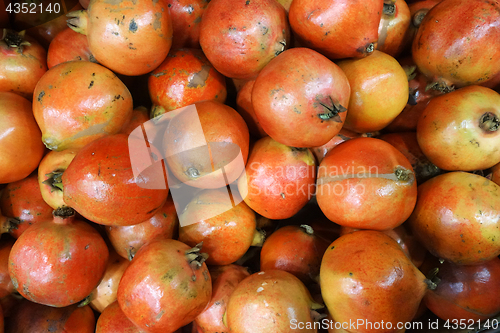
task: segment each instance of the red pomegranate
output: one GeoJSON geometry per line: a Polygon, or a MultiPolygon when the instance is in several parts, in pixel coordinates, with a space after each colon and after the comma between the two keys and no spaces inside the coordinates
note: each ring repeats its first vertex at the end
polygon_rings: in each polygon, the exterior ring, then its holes
{"type": "Polygon", "coordinates": [[[90,142],[106,135],[118,133],[130,117],[133,108],[132,97],[128,89],[116,75],[108,69],[100,65],[85,61],[72,61],[63,63],[51,68],[37,83],[34,94],[33,113],[42,133],[42,139],[47,148],[60,151],[65,149],[80,148],[90,142]]]}
{"type": "MultiPolygon", "coordinates": [[[[136,176],[132,169],[131,154],[129,149],[129,138],[123,134],[106,136],[87,145],[78,152],[62,175],[63,197],[65,203],[74,209],[84,217],[96,223],[107,225],[132,225],[140,223],[154,216],[163,205],[168,196],[168,189],[160,163],[156,163],[150,168],[136,176]],[[157,185],[162,185],[157,190],[157,185]]],[[[140,140],[131,136],[130,140],[140,140]]]]}
{"type": "Polygon", "coordinates": [[[241,79],[254,79],[264,66],[287,47],[290,40],[288,23],[285,9],[275,0],[211,0],[203,16],[200,29],[200,45],[208,59],[218,71],[227,77],[241,79]]]}
{"type": "Polygon", "coordinates": [[[25,231],[18,239],[12,248],[9,258],[9,272],[13,283],[18,292],[25,298],[34,302],[54,307],[63,307],[80,302],[96,287],[103,276],[108,258],[108,249],[101,235],[91,226],[86,222],[76,219],[73,210],[69,208],[61,208],[54,211],[53,219],[35,224],[25,231]]]}
{"type": "Polygon", "coordinates": [[[500,52],[497,46],[500,35],[498,24],[500,17],[500,3],[496,1],[468,0],[447,0],[439,3],[430,9],[422,21],[412,45],[412,56],[420,71],[439,87],[461,87],[476,84],[486,84],[500,74],[500,52]]]}
{"type": "Polygon", "coordinates": [[[50,43],[47,54],[47,65],[49,69],[63,62],[75,60],[97,62],[90,51],[86,36],[85,36],[74,31],[69,27],[57,34],[55,38],[50,43]]]}
{"type": "Polygon", "coordinates": [[[76,11],[69,13],[68,26],[74,30],[87,36],[89,47],[96,60],[101,64],[118,73],[131,76],[141,75],[150,72],[160,65],[167,55],[171,47],[173,30],[167,0],[149,1],[137,1],[129,0],[110,3],[105,0],[94,0],[89,6],[87,10],[76,11]]]}
{"type": "Polygon", "coordinates": [[[207,256],[201,252],[201,245],[193,248],[179,241],[170,239],[156,239],[140,249],[123,275],[118,288],[118,302],[122,311],[136,325],[150,333],[159,333],[172,332],[192,322],[207,306],[212,296],[212,286],[210,274],[204,262],[207,256]]]}

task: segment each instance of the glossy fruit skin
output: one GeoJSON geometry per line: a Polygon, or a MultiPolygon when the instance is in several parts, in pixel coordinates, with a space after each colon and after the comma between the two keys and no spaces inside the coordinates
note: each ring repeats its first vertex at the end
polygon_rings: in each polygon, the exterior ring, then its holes
{"type": "Polygon", "coordinates": [[[347,109],[347,116],[345,121],[344,128],[355,132],[362,133],[378,131],[384,128],[400,114],[408,101],[409,91],[408,81],[406,73],[396,59],[380,51],[374,51],[371,56],[361,59],[355,59],[345,60],[338,63],[339,67],[344,71],[349,81],[351,89],[351,95],[347,109]],[[383,115],[379,110],[384,110],[383,115]]]}
{"type": "Polygon", "coordinates": [[[436,274],[440,281],[436,289],[428,293],[424,299],[427,307],[435,314],[443,320],[463,319],[468,320],[481,320],[483,321],[500,313],[500,300],[496,296],[500,291],[500,287],[497,282],[500,275],[500,259],[496,257],[491,260],[478,265],[462,265],[458,266],[451,263],[445,262],[439,266],[439,272],[436,274]]]}
{"type": "MultiPolygon", "coordinates": [[[[334,320],[341,323],[363,319],[372,323],[379,322],[392,323],[392,327],[396,328],[398,322],[408,322],[412,320],[427,289],[424,275],[416,268],[394,240],[385,234],[378,231],[364,230],[344,235],[335,240],[328,248],[321,263],[320,282],[323,298],[328,309],[334,320]]],[[[359,325],[351,332],[381,332],[372,327],[359,325]]]]}
{"type": "Polygon", "coordinates": [[[242,171],[241,163],[229,163],[237,158],[240,153],[244,164],[246,164],[249,148],[249,135],[248,128],[241,116],[232,108],[216,101],[203,101],[195,104],[197,114],[203,131],[204,137],[199,132],[199,125],[191,117],[191,112],[183,112],[175,117],[175,125],[170,125],[163,138],[164,150],[169,169],[178,180],[191,186],[199,188],[218,188],[231,183],[239,177],[242,171]],[[211,147],[212,157],[207,154],[208,148],[204,148],[185,154],[181,153],[193,147],[193,140],[204,140],[211,147]],[[224,166],[228,184],[221,184],[220,173],[212,172],[219,169],[224,166]],[[191,172],[194,168],[195,172],[191,172]]]}
{"type": "Polygon", "coordinates": [[[412,44],[424,17],[430,9],[443,0],[419,0],[419,1],[408,3],[408,5],[410,12],[411,22],[406,34],[405,39],[405,54],[411,53],[412,44]]]}
{"type": "Polygon", "coordinates": [[[81,148],[90,142],[106,135],[118,133],[132,113],[132,97],[126,86],[118,79],[114,73],[102,66],[94,63],[83,61],[70,61],[53,67],[38,81],[34,94],[33,113],[42,133],[42,140],[48,149],[60,151],[66,149],[81,148]]]}
{"type": "Polygon", "coordinates": [[[15,240],[11,238],[9,239],[3,239],[0,243],[0,298],[3,298],[14,292],[15,289],[9,274],[8,267],[8,261],[9,255],[13,245],[15,244],[15,240]]]}
{"type": "Polygon", "coordinates": [[[118,290],[118,300],[120,307],[128,318],[139,327],[152,333],[161,332],[172,332],[194,320],[206,307],[212,297],[212,287],[211,278],[205,263],[201,263],[200,267],[191,266],[186,256],[186,252],[190,250],[189,246],[176,240],[168,239],[156,239],[140,249],[125,272],[120,282],[118,290]]]}
{"type": "Polygon", "coordinates": [[[271,61],[259,74],[255,82],[252,92],[252,103],[254,111],[264,131],[275,140],[283,144],[293,147],[313,147],[325,144],[340,131],[346,118],[346,109],[348,105],[351,91],[348,79],[342,70],[334,63],[316,51],[305,48],[294,48],[283,52],[271,61]]]}
{"type": "Polygon", "coordinates": [[[53,186],[54,183],[51,184],[51,179],[57,180],[58,183],[61,179],[57,179],[67,168],[75,156],[79,149],[67,149],[62,151],[49,151],[42,159],[38,167],[38,184],[43,199],[52,209],[56,209],[60,207],[66,206],[63,197],[63,191],[57,186],[53,186]],[[57,174],[56,179],[50,174],[57,174]]]}
{"type": "Polygon", "coordinates": [[[276,55],[285,50],[290,40],[290,33],[285,9],[276,1],[264,0],[252,0],[248,2],[244,0],[212,0],[208,5],[202,19],[200,30],[200,45],[208,59],[217,70],[227,77],[241,79],[254,79],[257,75],[276,55]]]}
{"type": "Polygon", "coordinates": [[[285,219],[291,217],[307,204],[314,192],[314,184],[316,175],[314,155],[307,149],[298,149],[281,144],[269,137],[264,137],[256,142],[253,146],[246,167],[246,176],[239,177],[238,184],[239,193],[249,207],[259,214],[270,219],[285,219]]]}
{"type": "Polygon", "coordinates": [[[111,3],[104,0],[92,0],[87,10],[88,16],[87,29],[86,33],[90,49],[97,61],[113,71],[124,75],[133,76],[141,75],[150,72],[160,65],[167,55],[172,45],[172,23],[168,8],[168,4],[166,0],[152,1],[122,1],[111,3]]]}
{"type": "Polygon", "coordinates": [[[497,226],[500,213],[496,207],[500,207],[500,187],[491,181],[479,175],[456,171],[437,176],[419,186],[417,204],[408,222],[413,233],[421,243],[435,256],[462,265],[479,264],[500,255],[500,231],[497,226]]]}
{"type": "Polygon", "coordinates": [[[223,317],[226,310],[229,299],[232,293],[239,283],[250,275],[247,269],[238,265],[230,264],[232,265],[220,266],[213,266],[216,268],[210,271],[212,278],[212,298],[206,309],[201,314],[197,316],[194,322],[198,327],[198,331],[202,333],[217,332],[226,332],[230,329],[223,323],[223,317]],[[219,271],[215,278],[215,270],[219,271]]]}
{"type": "Polygon", "coordinates": [[[417,126],[417,140],[423,152],[432,163],[445,170],[452,170],[471,171],[481,169],[487,169],[500,162],[500,151],[498,147],[500,143],[500,94],[488,88],[474,85],[462,88],[444,95],[433,98],[421,114],[417,126]],[[488,113],[495,118],[489,126],[482,117],[488,113]]]}
{"type": "MultiPolygon", "coordinates": [[[[92,142],[80,150],[74,158],[62,176],[63,192],[63,198],[66,204],[74,209],[84,217],[96,223],[107,225],[132,225],[140,223],[154,216],[163,205],[168,196],[168,186],[163,189],[153,189],[144,187],[151,183],[156,184],[159,180],[165,183],[163,172],[143,173],[136,179],[131,166],[131,157],[129,149],[129,138],[123,134],[117,134],[107,136],[92,142]],[[141,182],[138,186],[137,179],[141,182]],[[82,182],[87,185],[82,186],[82,182]]],[[[152,171],[158,171],[158,163],[152,171]]]]}
{"type": "Polygon", "coordinates": [[[463,0],[454,0],[450,1],[443,1],[433,7],[425,16],[413,41],[412,50],[413,59],[421,72],[434,82],[439,82],[449,86],[461,87],[469,85],[486,83],[500,73],[500,55],[496,44],[500,36],[500,30],[497,24],[500,17],[500,5],[499,1],[463,0]]]}
{"type": "Polygon", "coordinates": [[[171,196],[169,196],[162,207],[157,212],[153,217],[141,223],[129,226],[106,226],[106,233],[110,241],[118,254],[122,257],[128,260],[132,260],[138,250],[144,245],[155,238],[159,237],[168,238],[174,238],[177,232],[178,226],[178,219],[175,207],[171,196]]]}
{"type": "Polygon", "coordinates": [[[328,152],[338,145],[344,142],[354,138],[361,137],[362,135],[358,133],[342,128],[337,135],[336,135],[329,141],[325,144],[317,147],[314,147],[310,149],[316,158],[317,163],[320,164],[328,152]]]}
{"type": "Polygon", "coordinates": [[[402,224],[410,215],[415,205],[417,194],[417,187],[413,169],[407,158],[389,143],[378,139],[361,137],[349,140],[337,146],[328,153],[321,163],[318,172],[316,197],[319,206],[328,219],[343,226],[362,229],[383,230],[394,228],[402,224]]]}
{"type": "Polygon", "coordinates": [[[111,250],[109,253],[109,257],[104,274],[98,286],[93,290],[89,296],[90,302],[90,307],[100,313],[112,303],[116,301],[119,282],[124,272],[129,265],[130,261],[118,255],[115,251],[111,250]]]}
{"type": "Polygon", "coordinates": [[[302,281],[306,285],[311,283],[317,281],[319,275],[321,260],[326,249],[330,243],[327,239],[323,238],[309,226],[303,226],[290,225],[281,228],[270,235],[265,241],[260,254],[260,269],[266,271],[276,269],[286,271],[294,275],[302,281]]]}
{"type": "Polygon", "coordinates": [[[68,27],[56,35],[56,36],[50,43],[47,54],[47,65],[49,69],[63,62],[80,60],[81,61],[87,61],[96,62],[96,61],[89,48],[87,37],[74,31],[68,27]]]}
{"type": "Polygon", "coordinates": [[[102,312],[97,321],[95,333],[113,333],[117,332],[128,333],[143,333],[145,332],[133,324],[125,315],[121,309],[117,301],[116,301],[107,307],[102,312]]]}
{"type": "Polygon", "coordinates": [[[37,173],[33,174],[22,180],[8,184],[0,195],[0,210],[4,216],[15,218],[19,221],[17,228],[8,233],[16,239],[30,226],[39,222],[51,219],[53,210],[43,199],[39,187],[37,173]]]}
{"type": "Polygon", "coordinates": [[[191,224],[181,226],[179,229],[179,241],[191,246],[198,244],[203,241],[203,251],[208,254],[207,264],[212,265],[227,265],[233,263],[242,257],[247,251],[251,245],[256,231],[256,217],[254,211],[243,201],[233,207],[229,199],[226,187],[221,189],[205,190],[197,194],[186,207],[181,216],[181,221],[198,221],[191,224]],[[203,218],[212,211],[211,218],[203,218]]]}
{"type": "Polygon", "coordinates": [[[236,109],[243,118],[248,126],[249,131],[251,135],[257,138],[261,138],[268,135],[263,129],[255,113],[252,103],[252,92],[255,80],[247,80],[241,87],[238,91],[236,101],[237,108],[236,109]]]}
{"type": "Polygon", "coordinates": [[[318,0],[313,1],[307,0],[298,0],[292,2],[289,12],[289,17],[291,28],[303,46],[311,48],[331,59],[352,58],[360,58],[371,54],[375,48],[378,37],[378,27],[382,16],[383,0],[373,0],[358,2],[339,0],[334,1],[318,0]]]}
{"type": "MultiPolygon", "coordinates": [[[[201,50],[197,49],[179,49],[177,50],[172,50],[159,67],[154,70],[149,77],[148,84],[150,96],[153,104],[162,106],[166,112],[173,110],[198,102],[206,100],[215,100],[224,104],[227,95],[225,79],[210,63],[201,50]]],[[[159,116],[155,114],[153,117],[159,116]]]]}
{"type": "Polygon", "coordinates": [[[0,92],[0,184],[15,182],[26,177],[35,170],[43,156],[45,149],[41,141],[41,132],[33,116],[31,108],[31,103],[26,99],[16,94],[9,92],[0,92]]]}
{"type": "Polygon", "coordinates": [[[89,333],[94,332],[96,322],[94,314],[89,306],[79,307],[75,305],[61,308],[56,308],[34,303],[24,299],[17,308],[13,315],[9,319],[6,326],[6,332],[27,333],[60,332],[89,333]]]}
{"type": "Polygon", "coordinates": [[[167,0],[169,10],[172,21],[173,35],[172,49],[185,48],[200,48],[199,39],[200,33],[201,19],[208,5],[209,1],[205,0],[167,0]]]}
{"type": "Polygon", "coordinates": [[[397,0],[389,7],[394,12],[388,13],[385,12],[385,5],[381,20],[379,24],[378,35],[377,50],[381,51],[394,57],[398,57],[404,49],[406,44],[406,35],[410,26],[411,18],[410,10],[407,3],[403,0],[397,0]]]}
{"type": "Polygon", "coordinates": [[[31,44],[17,47],[9,47],[10,43],[5,40],[0,40],[0,91],[13,92],[31,100],[35,86],[40,78],[47,70],[47,65],[46,61],[47,53],[45,49],[33,38],[28,36],[23,39],[31,44]]]}
{"type": "Polygon", "coordinates": [[[253,274],[241,281],[231,295],[227,306],[226,319],[229,332],[245,333],[298,332],[316,332],[315,329],[294,329],[290,326],[294,319],[298,323],[305,323],[312,322],[311,311],[314,303],[308,290],[300,280],[290,273],[279,270],[269,270],[253,274]]]}
{"type": "Polygon", "coordinates": [[[19,293],[27,299],[37,303],[55,307],[64,307],[82,301],[97,286],[104,273],[109,254],[107,246],[98,232],[91,226],[85,222],[75,219],[73,214],[71,217],[54,216],[53,220],[49,220],[35,224],[28,229],[18,238],[11,251],[9,258],[9,273],[13,283],[19,293]]]}
{"type": "Polygon", "coordinates": [[[423,153],[418,144],[416,132],[401,132],[399,133],[390,133],[379,136],[378,138],[389,143],[401,152],[410,162],[414,171],[417,184],[420,184],[433,177],[442,173],[442,170],[429,161],[427,157],[423,153]]]}

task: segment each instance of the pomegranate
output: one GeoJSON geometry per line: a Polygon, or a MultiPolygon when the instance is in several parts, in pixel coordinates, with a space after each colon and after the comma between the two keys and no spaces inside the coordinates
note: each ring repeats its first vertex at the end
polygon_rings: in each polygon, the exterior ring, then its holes
{"type": "Polygon", "coordinates": [[[433,98],[422,112],[417,125],[417,138],[419,146],[430,161],[438,167],[445,170],[455,170],[470,171],[489,168],[500,162],[500,118],[500,94],[488,88],[474,85],[462,88],[444,95],[433,98]]]}
{"type": "Polygon", "coordinates": [[[93,312],[89,306],[79,307],[75,305],[60,308],[56,308],[31,302],[27,300],[23,300],[16,309],[16,310],[7,323],[6,329],[6,333],[32,333],[55,332],[93,333],[95,328],[96,320],[93,312]]]}
{"type": "Polygon", "coordinates": [[[281,228],[270,235],[263,245],[260,257],[260,266],[261,270],[266,271],[276,269],[286,271],[294,275],[307,285],[318,280],[320,268],[321,260],[326,249],[331,242],[315,232],[311,226],[307,225],[295,226],[297,225],[290,225],[281,228]]]}
{"type": "Polygon", "coordinates": [[[251,246],[262,245],[263,237],[256,229],[256,217],[254,211],[244,202],[240,202],[236,205],[234,197],[231,199],[228,195],[227,188],[219,189],[205,190],[198,193],[187,205],[180,216],[180,221],[187,223],[179,228],[179,240],[190,246],[203,242],[203,249],[208,254],[207,265],[227,265],[235,262],[243,256],[251,246]]]}
{"type": "Polygon", "coordinates": [[[146,332],[139,328],[128,319],[123,312],[120,307],[117,301],[106,307],[99,317],[97,321],[95,333],[114,333],[118,332],[135,333],[142,333],[146,332]]]}
{"type": "Polygon", "coordinates": [[[56,35],[56,36],[50,43],[47,54],[47,65],[49,69],[63,62],[75,60],[97,62],[90,51],[86,36],[85,36],[74,31],[68,27],[56,35]]]}
{"type": "Polygon", "coordinates": [[[168,54],[172,44],[172,22],[166,0],[140,2],[129,0],[110,3],[105,0],[93,0],[89,5],[88,9],[69,13],[68,26],[77,32],[87,36],[90,50],[98,62],[115,72],[126,75],[133,76],[141,75],[150,72],[159,66],[168,54]]]}
{"type": "Polygon", "coordinates": [[[84,217],[96,223],[107,225],[132,225],[140,223],[154,216],[164,204],[168,194],[168,187],[165,181],[163,172],[160,164],[154,164],[152,168],[145,171],[136,177],[132,171],[131,162],[131,154],[129,148],[129,140],[139,140],[132,136],[128,138],[123,134],[106,136],[87,145],[78,152],[62,175],[63,197],[65,203],[74,209],[84,217]],[[148,188],[149,184],[164,184],[163,189],[148,188]]]}
{"type": "Polygon", "coordinates": [[[178,228],[178,219],[173,200],[170,195],[162,206],[153,217],[141,223],[129,226],[106,226],[106,233],[111,243],[118,254],[125,259],[132,260],[136,253],[141,247],[155,238],[159,237],[168,238],[174,238],[178,228]]]}
{"type": "Polygon", "coordinates": [[[8,263],[9,255],[14,244],[15,240],[11,238],[6,239],[2,239],[0,242],[0,298],[3,298],[14,292],[14,286],[10,277],[8,269],[8,263]]]}
{"type": "Polygon", "coordinates": [[[329,141],[325,144],[317,147],[314,147],[310,149],[316,158],[319,165],[322,161],[329,151],[338,145],[348,140],[358,137],[363,136],[358,133],[353,132],[349,130],[342,128],[337,135],[336,135],[329,141]]]}
{"type": "Polygon", "coordinates": [[[241,79],[254,79],[260,71],[276,56],[286,48],[290,40],[288,23],[285,9],[275,0],[211,0],[202,18],[200,29],[200,45],[208,59],[218,71],[227,77],[241,79]]]}
{"type": "Polygon", "coordinates": [[[122,129],[122,130],[119,132],[124,134],[129,135],[138,127],[149,120],[150,119],[149,114],[149,112],[147,108],[143,106],[139,106],[133,110],[131,117],[128,122],[122,129]]]}
{"type": "Polygon", "coordinates": [[[207,307],[212,295],[212,287],[210,274],[204,262],[207,258],[206,254],[201,253],[201,245],[191,249],[185,244],[176,240],[168,239],[156,239],[144,246],[139,250],[122,277],[118,289],[118,303],[128,319],[140,328],[152,333],[172,332],[193,321],[207,307]]]}
{"type": "Polygon", "coordinates": [[[52,213],[53,209],[43,200],[38,184],[37,173],[33,174],[19,181],[8,184],[0,196],[0,210],[6,217],[16,219],[15,228],[9,231],[10,235],[17,239],[27,228],[32,225],[52,218],[52,213]]]}
{"type": "Polygon", "coordinates": [[[132,97],[128,89],[116,76],[113,72],[100,65],[85,61],[70,61],[51,68],[37,83],[34,94],[33,114],[42,132],[42,140],[48,149],[61,151],[67,149],[81,148],[90,142],[106,135],[118,133],[132,113],[132,97]]]}
{"type": "Polygon", "coordinates": [[[38,81],[47,70],[46,58],[47,54],[46,50],[34,39],[25,35],[25,31],[18,33],[11,30],[3,29],[3,35],[0,40],[0,91],[7,91],[16,93],[30,100],[33,98],[33,92],[38,81]]]}
{"type": "Polygon", "coordinates": [[[403,110],[408,100],[409,92],[409,88],[407,74],[398,61],[389,55],[379,51],[374,51],[372,55],[366,58],[345,60],[338,63],[339,67],[344,71],[349,81],[351,89],[351,95],[347,109],[347,116],[345,121],[344,128],[355,132],[362,133],[378,131],[382,129],[395,119],[403,110]],[[385,112],[378,112],[383,109],[385,112]]]}
{"type": "Polygon", "coordinates": [[[61,208],[54,211],[53,220],[49,220],[32,225],[18,239],[12,248],[9,258],[9,273],[15,288],[23,297],[34,302],[54,307],[63,307],[77,303],[86,297],[98,284],[104,273],[109,254],[106,244],[98,232],[86,222],[76,219],[72,209],[61,208]]]}
{"type": "Polygon", "coordinates": [[[321,292],[326,305],[333,319],[340,323],[363,320],[364,324],[356,325],[353,329],[349,326],[349,332],[380,332],[375,328],[366,324],[384,321],[387,325],[392,323],[392,330],[385,330],[389,332],[395,332],[398,324],[408,322],[413,319],[426,292],[432,284],[425,277],[412,263],[394,239],[379,231],[364,230],[344,235],[340,237],[331,244],[326,251],[321,264],[320,277],[321,292]]]}
{"type": "Polygon", "coordinates": [[[316,165],[313,154],[307,149],[288,147],[266,136],[255,143],[251,150],[246,168],[246,172],[238,181],[239,193],[249,207],[259,214],[270,219],[284,219],[289,218],[296,214],[301,208],[305,206],[314,193],[314,185],[316,174],[316,165]]]}
{"type": "Polygon", "coordinates": [[[250,275],[246,268],[236,265],[231,264],[226,266],[213,266],[217,268],[210,270],[210,272],[212,279],[212,298],[210,302],[202,313],[196,317],[193,323],[198,327],[198,332],[202,333],[219,332],[228,332],[228,327],[223,323],[223,318],[226,311],[229,298],[234,290],[241,281],[250,275]]]}
{"type": "Polygon", "coordinates": [[[500,29],[497,24],[500,17],[500,3],[496,1],[468,0],[447,0],[439,3],[430,9],[423,19],[412,45],[412,56],[420,71],[432,81],[437,89],[450,89],[450,87],[460,87],[477,84],[486,84],[500,74],[500,52],[496,46],[500,36],[500,29]]]}
{"type": "Polygon", "coordinates": [[[230,332],[247,333],[253,332],[258,333],[293,332],[316,332],[317,330],[312,328],[313,320],[313,311],[324,306],[314,302],[308,290],[300,280],[290,273],[279,270],[270,270],[252,274],[240,282],[229,298],[225,319],[230,332]],[[297,326],[293,329],[293,323],[311,326],[306,328],[297,326]]]}
{"type": "Polygon", "coordinates": [[[255,113],[252,103],[252,92],[255,80],[249,80],[241,86],[242,87],[238,90],[236,102],[237,107],[236,109],[245,121],[248,127],[250,134],[257,138],[261,138],[267,135],[260,124],[258,119],[255,113]]]}
{"type": "Polygon", "coordinates": [[[340,131],[346,118],[346,112],[351,91],[348,79],[342,70],[336,64],[317,52],[306,48],[293,48],[282,53],[270,62],[259,74],[255,82],[252,92],[252,106],[260,124],[266,133],[276,141],[291,147],[313,147],[325,144],[340,131]]]}
{"type": "MultiPolygon", "coordinates": [[[[227,95],[225,79],[220,73],[215,70],[201,50],[195,49],[181,49],[171,51],[161,65],[153,71],[149,77],[148,84],[151,101],[156,105],[162,106],[166,112],[173,110],[198,102],[206,100],[215,100],[224,104],[227,95]]],[[[151,117],[156,117],[161,114],[155,114],[151,117]]]]}
{"type": "Polygon", "coordinates": [[[73,159],[78,151],[78,149],[68,149],[61,151],[51,151],[44,156],[38,167],[38,184],[43,199],[52,209],[56,209],[60,207],[66,206],[63,197],[62,175],[73,159]]]}
{"type": "Polygon", "coordinates": [[[394,57],[398,57],[404,49],[406,45],[407,36],[407,32],[410,26],[411,17],[410,10],[407,4],[404,0],[392,0],[390,1],[384,1],[383,14],[379,24],[377,50],[381,51],[394,57]]]}
{"type": "Polygon", "coordinates": [[[343,226],[362,229],[383,230],[394,228],[402,224],[410,215],[415,205],[417,194],[417,186],[413,169],[407,158],[389,143],[378,139],[361,137],[349,140],[337,146],[328,153],[319,166],[316,198],[319,206],[328,219],[343,226]]]}
{"type": "Polygon", "coordinates": [[[500,301],[497,296],[500,292],[500,286],[497,281],[500,276],[500,259],[496,257],[491,260],[478,265],[456,265],[446,262],[437,266],[438,270],[437,275],[439,282],[436,289],[427,293],[424,300],[427,307],[436,315],[442,319],[452,321],[454,320],[465,321],[470,324],[475,321],[479,320],[483,321],[500,313],[500,301]]]}
{"type": "Polygon", "coordinates": [[[208,0],[167,0],[168,6],[172,21],[173,35],[172,49],[187,48],[200,48],[199,40],[200,32],[201,20],[209,2],[208,0]]]}
{"type": "Polygon", "coordinates": [[[91,293],[84,302],[89,304],[91,308],[100,313],[112,303],[116,301],[119,282],[124,272],[130,263],[127,259],[123,258],[116,253],[116,251],[110,250],[109,257],[104,274],[99,284],[91,293]]]}
{"type": "Polygon", "coordinates": [[[41,141],[41,132],[33,116],[31,103],[26,99],[14,93],[8,92],[0,92],[0,184],[9,183],[17,181],[25,178],[35,170],[43,156],[44,152],[44,147],[41,141]]]}
{"type": "Polygon", "coordinates": [[[457,171],[444,174],[435,177],[420,185],[418,189],[418,199],[414,210],[408,221],[413,233],[417,238],[431,253],[439,258],[461,265],[479,264],[492,259],[500,254],[500,231],[498,227],[500,200],[500,187],[491,181],[479,175],[457,171]]]}
{"type": "Polygon", "coordinates": [[[331,59],[352,58],[360,58],[371,54],[376,48],[379,24],[382,17],[384,0],[355,1],[337,0],[332,1],[320,0],[294,0],[290,6],[289,15],[290,24],[294,33],[302,45],[316,50],[331,59]]]}
{"type": "Polygon", "coordinates": [[[240,175],[242,171],[241,158],[244,165],[247,161],[249,146],[249,135],[248,128],[243,119],[233,108],[216,101],[211,100],[197,103],[192,107],[174,117],[162,138],[164,150],[169,169],[176,178],[188,185],[199,188],[219,188],[234,182],[240,175]],[[199,121],[193,121],[193,117],[197,114],[199,121]],[[224,168],[225,175],[222,179],[221,168],[224,168]]]}

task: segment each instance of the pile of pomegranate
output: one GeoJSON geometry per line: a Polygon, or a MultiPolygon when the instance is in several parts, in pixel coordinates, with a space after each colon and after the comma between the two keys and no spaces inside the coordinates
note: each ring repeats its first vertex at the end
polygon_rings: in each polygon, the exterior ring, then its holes
{"type": "Polygon", "coordinates": [[[74,6],[58,7],[45,0],[5,1],[0,15],[0,333],[68,332],[73,333],[164,333],[415,332],[500,329],[500,47],[500,0],[81,0],[74,6]],[[54,18],[29,25],[56,8],[64,11],[54,18]]]}

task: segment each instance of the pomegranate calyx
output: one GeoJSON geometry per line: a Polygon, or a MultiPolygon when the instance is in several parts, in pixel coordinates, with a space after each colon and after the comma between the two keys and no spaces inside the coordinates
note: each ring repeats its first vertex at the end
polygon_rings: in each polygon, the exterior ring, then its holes
{"type": "Polygon", "coordinates": [[[2,37],[0,41],[2,41],[10,48],[16,48],[20,50],[22,54],[22,51],[24,46],[29,46],[32,44],[31,43],[25,40],[25,30],[18,32],[8,29],[3,29],[3,33],[2,37]]]}
{"type": "Polygon", "coordinates": [[[330,120],[330,119],[338,123],[342,123],[342,120],[339,114],[346,111],[348,110],[337,101],[334,101],[331,96],[328,96],[329,101],[328,106],[326,103],[320,102],[318,103],[328,111],[324,113],[319,113],[318,116],[321,120],[330,120]]]}
{"type": "Polygon", "coordinates": [[[3,233],[10,233],[18,228],[18,226],[21,222],[18,218],[8,217],[6,217],[0,214],[0,232],[3,233]]]}
{"type": "Polygon", "coordinates": [[[500,119],[494,114],[490,112],[486,112],[481,116],[479,126],[483,131],[488,132],[497,132],[500,126],[500,119]]]}
{"type": "Polygon", "coordinates": [[[412,18],[411,23],[414,26],[412,27],[418,28],[421,24],[423,19],[429,10],[430,9],[421,9],[416,12],[415,13],[412,18]]]}
{"type": "Polygon", "coordinates": [[[436,267],[432,269],[431,269],[428,273],[425,280],[424,281],[427,285],[429,290],[435,290],[440,282],[441,282],[441,279],[437,277],[438,271],[439,273],[439,269],[440,268],[436,267]]]}
{"type": "Polygon", "coordinates": [[[63,190],[62,179],[61,180],[64,171],[62,170],[56,170],[52,172],[44,175],[48,178],[46,180],[41,183],[48,185],[54,190],[58,191],[62,191],[63,190]]]}
{"type": "Polygon", "coordinates": [[[308,225],[304,224],[303,224],[299,226],[301,227],[299,228],[302,228],[306,234],[307,233],[309,235],[313,235],[314,233],[314,231],[312,227],[308,225]]]}
{"type": "Polygon", "coordinates": [[[453,91],[455,90],[454,86],[450,85],[449,86],[446,82],[440,81],[435,81],[437,82],[432,82],[430,83],[426,86],[425,91],[432,90],[434,90],[444,94],[444,93],[448,93],[453,91]]]}
{"type": "Polygon", "coordinates": [[[73,11],[65,15],[69,18],[66,22],[69,28],[78,33],[85,35],[87,34],[88,14],[89,13],[85,10],[76,10],[78,11],[73,11]]]}
{"type": "Polygon", "coordinates": [[[388,16],[392,17],[394,16],[396,11],[396,7],[394,3],[384,3],[383,6],[383,14],[388,16]]]}
{"type": "Polygon", "coordinates": [[[75,216],[75,211],[73,208],[66,206],[62,206],[53,211],[53,216],[56,217],[63,219],[67,219],[75,216]]]}
{"type": "Polygon", "coordinates": [[[287,43],[286,45],[286,39],[284,39],[280,41],[278,46],[276,47],[278,48],[275,53],[275,56],[277,56],[281,53],[285,51],[287,43]]]}
{"type": "Polygon", "coordinates": [[[191,249],[185,252],[186,256],[187,259],[192,269],[199,269],[206,260],[208,259],[209,255],[206,253],[201,253],[202,245],[203,247],[203,242],[201,242],[191,249]]]}

